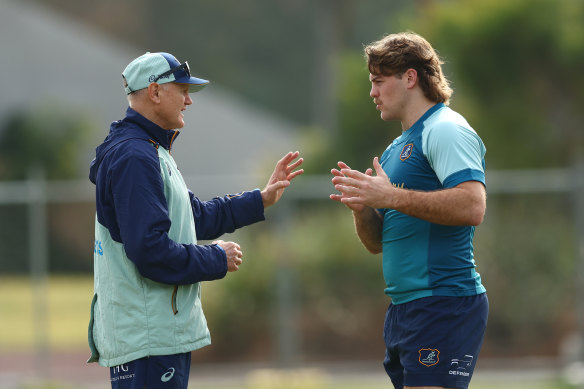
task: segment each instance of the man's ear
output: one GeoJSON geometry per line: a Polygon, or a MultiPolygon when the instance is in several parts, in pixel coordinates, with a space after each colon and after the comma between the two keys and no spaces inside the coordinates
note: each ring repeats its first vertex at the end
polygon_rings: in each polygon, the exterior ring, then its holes
{"type": "Polygon", "coordinates": [[[404,72],[403,77],[406,77],[406,84],[408,88],[413,88],[417,83],[417,72],[415,69],[411,68],[404,72]]]}
{"type": "Polygon", "coordinates": [[[157,104],[161,103],[160,102],[160,89],[161,89],[159,84],[155,82],[151,83],[150,83],[147,89],[149,99],[154,103],[157,104]]]}

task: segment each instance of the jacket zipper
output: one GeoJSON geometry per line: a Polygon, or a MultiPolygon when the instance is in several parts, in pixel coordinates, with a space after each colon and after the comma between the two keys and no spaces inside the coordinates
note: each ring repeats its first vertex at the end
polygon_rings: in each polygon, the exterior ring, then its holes
{"type": "Polygon", "coordinates": [[[172,146],[176,136],[178,135],[179,131],[177,130],[175,130],[172,136],[169,144],[169,148],[168,151],[170,155],[171,153],[172,146]]]}

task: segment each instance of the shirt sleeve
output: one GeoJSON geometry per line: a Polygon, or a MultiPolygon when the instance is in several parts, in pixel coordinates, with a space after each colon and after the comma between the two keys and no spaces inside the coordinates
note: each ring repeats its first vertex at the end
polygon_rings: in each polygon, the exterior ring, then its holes
{"type": "Polygon", "coordinates": [[[113,203],[116,211],[116,220],[119,230],[119,235],[127,256],[136,266],[140,274],[155,281],[168,284],[189,284],[202,281],[208,281],[223,278],[227,272],[227,263],[225,253],[218,245],[205,245],[181,244],[174,241],[168,235],[171,223],[168,212],[158,157],[151,147],[143,143],[147,146],[138,145],[112,166],[109,175],[113,203]]]}
{"type": "Polygon", "coordinates": [[[264,209],[260,189],[241,193],[234,195],[227,195],[223,197],[217,197],[209,201],[202,201],[195,197],[193,193],[189,191],[197,235],[197,239],[206,240],[217,238],[225,233],[230,233],[237,229],[265,219],[264,214],[264,209]]]}
{"type": "Polygon", "coordinates": [[[478,181],[485,184],[485,174],[484,170],[485,166],[484,157],[486,149],[482,141],[476,132],[470,128],[466,128],[454,123],[444,122],[432,128],[425,132],[423,142],[424,153],[436,175],[445,188],[450,188],[466,181],[478,181]]]}

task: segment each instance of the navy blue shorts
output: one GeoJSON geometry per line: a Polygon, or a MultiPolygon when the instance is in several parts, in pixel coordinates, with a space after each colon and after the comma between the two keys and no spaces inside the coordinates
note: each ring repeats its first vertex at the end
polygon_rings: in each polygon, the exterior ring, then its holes
{"type": "Polygon", "coordinates": [[[384,366],[395,388],[400,389],[404,386],[432,386],[467,389],[471,379],[482,344],[486,328],[488,312],[488,299],[486,293],[465,297],[442,297],[438,296],[428,297],[397,305],[390,304],[385,318],[384,335],[386,350],[384,366]]]}
{"type": "Polygon", "coordinates": [[[145,387],[149,389],[187,389],[190,370],[191,352],[186,353],[162,356],[152,356],[143,358],[110,368],[110,377],[112,389],[142,389],[145,387]]]}

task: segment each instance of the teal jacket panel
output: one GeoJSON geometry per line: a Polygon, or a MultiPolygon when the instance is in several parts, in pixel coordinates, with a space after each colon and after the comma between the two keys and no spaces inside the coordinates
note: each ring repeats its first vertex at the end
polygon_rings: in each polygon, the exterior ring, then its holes
{"type": "MultiPolygon", "coordinates": [[[[111,367],[150,355],[166,355],[187,352],[203,347],[211,343],[210,335],[201,305],[201,288],[200,283],[176,286],[159,283],[142,276],[132,262],[127,258],[122,244],[112,240],[109,231],[96,220],[95,237],[100,244],[94,255],[95,279],[94,283],[95,293],[92,309],[92,321],[90,343],[92,350],[90,361],[98,361],[101,365],[111,367]]],[[[168,236],[174,241],[181,244],[197,244],[196,231],[188,191],[180,173],[168,151],[160,147],[158,153],[160,160],[165,194],[167,199],[169,216],[172,222],[168,236]]]]}

